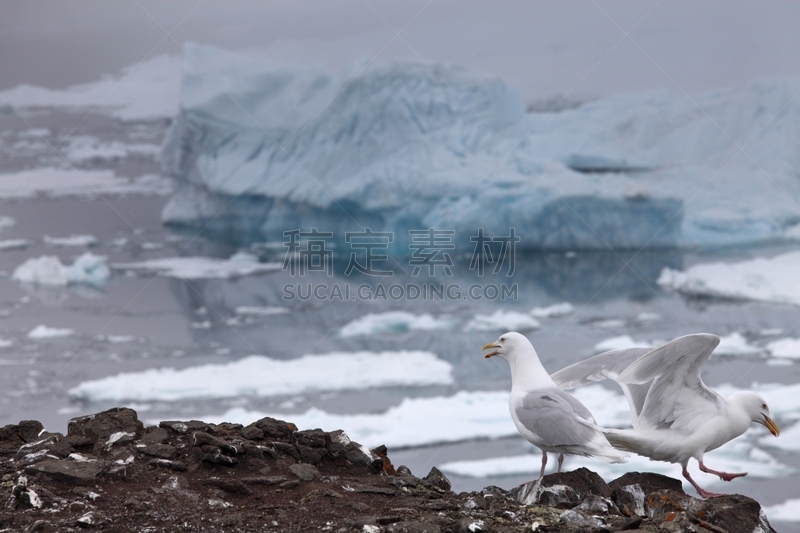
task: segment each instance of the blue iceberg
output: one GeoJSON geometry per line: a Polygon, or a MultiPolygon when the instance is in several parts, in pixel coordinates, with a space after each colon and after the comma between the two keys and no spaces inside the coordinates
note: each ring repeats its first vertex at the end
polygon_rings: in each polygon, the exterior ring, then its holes
{"type": "Polygon", "coordinates": [[[166,224],[207,230],[234,241],[283,240],[285,230],[317,228],[343,240],[346,231],[393,231],[396,250],[408,250],[409,230],[432,229],[453,230],[456,248],[472,249],[470,238],[483,227],[487,235],[508,235],[511,227],[520,238],[517,249],[529,250],[706,247],[759,243],[783,238],[785,229],[800,222],[800,98],[800,79],[757,80],[744,87],[691,96],[663,92],[609,97],[556,113],[527,113],[520,94],[500,80],[481,77],[456,68],[415,64],[368,67],[338,77],[316,68],[274,65],[250,54],[228,52],[209,46],[189,44],[183,60],[182,106],[165,139],[162,160],[165,171],[179,183],[176,192],[162,212],[166,224]]]}

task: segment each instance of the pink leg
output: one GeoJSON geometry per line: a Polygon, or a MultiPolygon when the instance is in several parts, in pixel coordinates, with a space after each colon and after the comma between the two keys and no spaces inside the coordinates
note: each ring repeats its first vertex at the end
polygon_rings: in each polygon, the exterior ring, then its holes
{"type": "Polygon", "coordinates": [[[564,454],[559,454],[558,461],[558,467],[557,472],[560,473],[562,468],[562,466],[564,459],[564,454]]]}
{"type": "Polygon", "coordinates": [[[748,474],[746,472],[742,473],[729,473],[713,470],[705,466],[702,460],[699,463],[700,470],[703,472],[712,474],[717,475],[721,479],[728,482],[736,478],[745,476],[748,474]]]}
{"type": "Polygon", "coordinates": [[[541,481],[544,475],[547,462],[547,452],[543,451],[542,454],[542,464],[541,468],[540,475],[537,481],[541,481]]]}
{"type": "Polygon", "coordinates": [[[682,472],[683,476],[688,480],[697,491],[700,496],[704,498],[711,498],[723,496],[724,495],[707,491],[701,488],[693,479],[690,475],[685,464],[684,463],[682,472]]]}

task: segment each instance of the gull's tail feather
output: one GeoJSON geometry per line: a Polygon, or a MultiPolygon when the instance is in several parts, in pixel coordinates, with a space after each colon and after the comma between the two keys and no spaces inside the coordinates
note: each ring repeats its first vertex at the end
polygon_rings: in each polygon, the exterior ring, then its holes
{"type": "Polygon", "coordinates": [[[634,430],[603,429],[603,433],[610,444],[616,449],[634,453],[641,453],[641,449],[648,447],[649,442],[634,430]]]}
{"type": "Polygon", "coordinates": [[[617,450],[609,446],[608,446],[603,449],[593,452],[593,456],[598,458],[606,462],[615,464],[622,463],[626,463],[628,455],[621,453],[617,450]]]}
{"type": "Polygon", "coordinates": [[[603,433],[604,429],[598,427],[598,431],[595,436],[591,441],[589,445],[590,451],[587,455],[591,457],[595,457],[609,463],[627,463],[628,454],[625,453],[612,447],[607,439],[603,437],[603,433]]]}

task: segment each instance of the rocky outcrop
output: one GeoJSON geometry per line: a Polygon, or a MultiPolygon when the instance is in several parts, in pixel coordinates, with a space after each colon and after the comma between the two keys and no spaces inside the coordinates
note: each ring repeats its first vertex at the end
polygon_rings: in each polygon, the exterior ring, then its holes
{"type": "Polygon", "coordinates": [[[630,473],[608,484],[587,469],[546,476],[539,487],[530,482],[511,491],[489,486],[479,492],[453,494],[448,478],[435,467],[421,479],[404,466],[394,467],[384,446],[369,450],[351,441],[344,432],[300,431],[291,423],[266,417],[247,426],[236,424],[209,424],[199,421],[169,421],[145,429],[131,409],[119,408],[71,420],[67,435],[46,432],[38,422],[26,421],[0,429],[0,490],[7,494],[0,512],[0,531],[56,532],[93,530],[114,532],[155,531],[322,531],[375,533],[565,531],[678,531],[747,533],[772,531],[757,502],[737,494],[703,501],[685,494],[679,481],[655,474],[630,473]]]}

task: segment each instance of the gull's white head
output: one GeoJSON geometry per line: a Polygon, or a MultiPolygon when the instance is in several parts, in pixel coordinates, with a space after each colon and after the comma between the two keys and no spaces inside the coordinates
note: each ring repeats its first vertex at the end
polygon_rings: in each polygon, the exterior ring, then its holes
{"type": "Polygon", "coordinates": [[[730,402],[738,406],[750,417],[751,421],[765,426],[773,436],[779,436],[780,432],[779,426],[771,419],[769,408],[765,400],[757,394],[749,391],[742,391],[732,394],[728,399],[730,402]]]}
{"type": "Polygon", "coordinates": [[[535,354],[533,347],[529,340],[521,334],[516,332],[509,332],[502,335],[493,343],[488,344],[483,347],[483,350],[493,350],[485,354],[485,358],[489,358],[494,356],[498,356],[509,362],[514,359],[519,354],[529,351],[535,354]]]}

